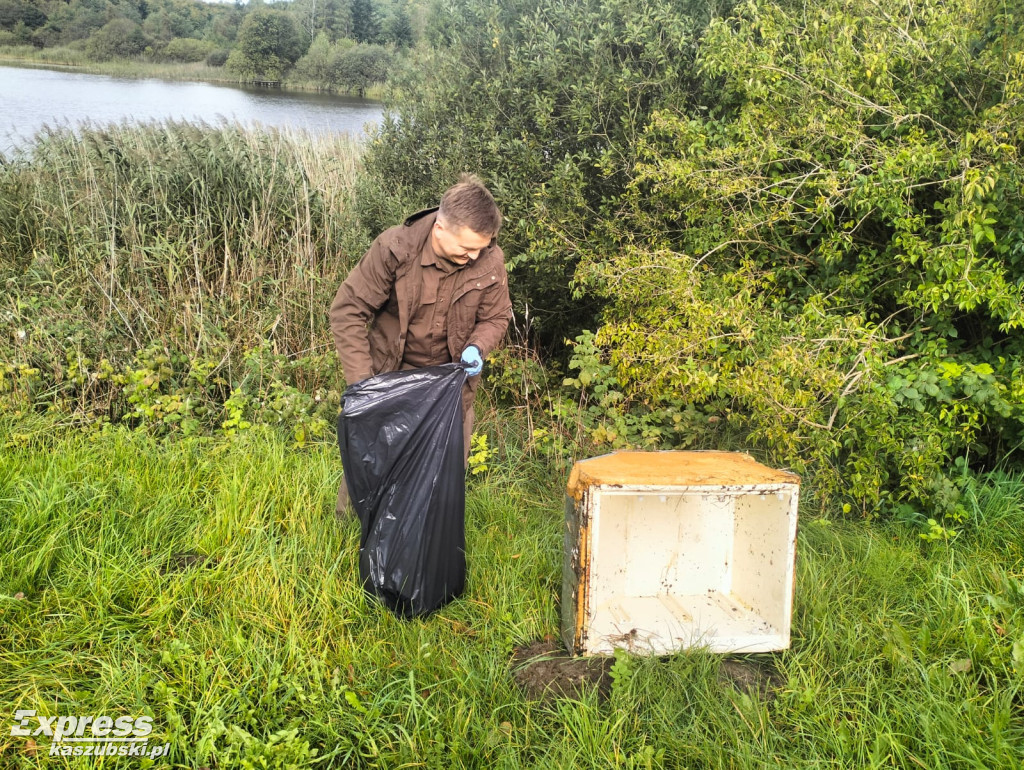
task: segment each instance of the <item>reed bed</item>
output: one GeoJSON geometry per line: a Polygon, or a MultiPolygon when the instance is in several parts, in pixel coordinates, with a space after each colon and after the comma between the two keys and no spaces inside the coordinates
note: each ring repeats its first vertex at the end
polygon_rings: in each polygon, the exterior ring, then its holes
{"type": "MultiPolygon", "coordinates": [[[[290,359],[316,355],[328,369],[334,362],[325,313],[340,279],[368,244],[353,211],[353,189],[359,168],[360,144],[346,135],[323,137],[273,129],[255,130],[228,123],[214,125],[169,122],[43,130],[28,149],[8,159],[0,169],[0,280],[6,289],[0,299],[0,364],[11,372],[33,370],[45,401],[68,397],[85,409],[112,409],[111,378],[101,374],[125,370],[145,351],[166,357],[174,373],[186,379],[199,361],[229,389],[238,385],[238,362],[254,349],[290,359]],[[80,382],[65,377],[70,367],[80,382]]],[[[322,382],[333,381],[337,372],[323,371],[322,382]]],[[[305,381],[302,386],[312,390],[320,383],[305,381]]]]}
{"type": "Polygon", "coordinates": [[[41,49],[31,45],[5,45],[0,47],[0,62],[14,64],[26,63],[47,66],[71,66],[76,67],[87,66],[91,63],[83,50],[66,47],[45,48],[41,49]]]}
{"type": "Polygon", "coordinates": [[[142,58],[119,59],[100,61],[90,59],[84,50],[70,47],[61,47],[38,49],[32,46],[0,46],[0,65],[62,69],[70,68],[76,71],[126,78],[158,78],[166,80],[235,83],[244,82],[222,67],[213,67],[204,62],[191,62],[153,61],[142,58]]]}

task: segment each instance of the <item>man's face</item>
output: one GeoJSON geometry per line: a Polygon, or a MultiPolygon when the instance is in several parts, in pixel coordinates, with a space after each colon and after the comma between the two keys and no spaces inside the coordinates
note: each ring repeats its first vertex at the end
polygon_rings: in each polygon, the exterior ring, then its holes
{"type": "Polygon", "coordinates": [[[435,252],[456,264],[463,265],[476,260],[482,249],[489,245],[491,241],[491,236],[482,235],[464,227],[448,225],[440,220],[436,220],[432,232],[433,245],[435,252]]]}

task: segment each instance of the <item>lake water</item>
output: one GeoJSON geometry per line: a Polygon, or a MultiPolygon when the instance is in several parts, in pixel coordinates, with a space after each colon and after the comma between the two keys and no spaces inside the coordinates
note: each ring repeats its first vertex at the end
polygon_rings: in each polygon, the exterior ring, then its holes
{"type": "Polygon", "coordinates": [[[15,148],[28,144],[37,131],[45,126],[77,125],[85,120],[95,124],[172,119],[216,123],[226,120],[242,123],[301,129],[316,133],[362,133],[365,124],[380,122],[382,105],[374,101],[330,95],[267,89],[232,87],[203,83],[121,78],[73,72],[31,68],[0,66],[0,152],[8,154],[15,148]]]}

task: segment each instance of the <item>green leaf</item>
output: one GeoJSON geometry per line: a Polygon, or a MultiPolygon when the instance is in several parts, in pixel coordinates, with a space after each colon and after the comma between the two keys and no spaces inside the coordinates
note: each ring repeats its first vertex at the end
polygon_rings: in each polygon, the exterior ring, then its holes
{"type": "Polygon", "coordinates": [[[959,659],[950,663],[948,669],[951,674],[961,674],[969,672],[972,666],[972,661],[968,657],[963,659],[959,659]]]}

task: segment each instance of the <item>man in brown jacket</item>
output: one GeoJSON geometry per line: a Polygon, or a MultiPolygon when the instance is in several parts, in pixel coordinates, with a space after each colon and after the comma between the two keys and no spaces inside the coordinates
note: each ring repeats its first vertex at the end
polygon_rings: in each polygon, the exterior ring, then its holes
{"type": "MultiPolygon", "coordinates": [[[[503,252],[494,242],[501,225],[501,214],[490,192],[475,177],[466,177],[445,193],[438,208],[421,211],[380,235],[341,285],[330,309],[330,326],[348,385],[380,373],[462,361],[469,367],[462,400],[465,452],[468,459],[474,420],[473,404],[484,358],[501,342],[512,314],[503,252]]],[[[347,487],[343,479],[339,493],[336,512],[343,513],[348,503],[347,487]]]]}

